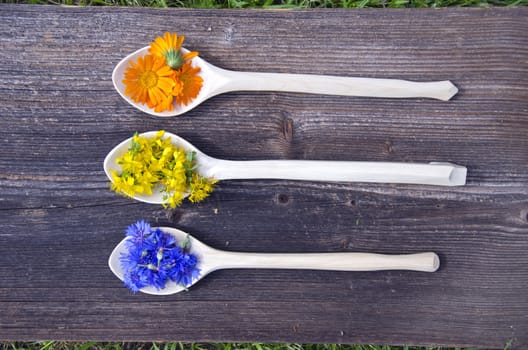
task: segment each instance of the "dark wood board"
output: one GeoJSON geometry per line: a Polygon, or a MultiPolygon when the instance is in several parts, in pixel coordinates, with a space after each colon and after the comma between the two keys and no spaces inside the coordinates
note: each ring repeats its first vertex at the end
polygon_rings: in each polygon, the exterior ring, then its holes
{"type": "Polygon", "coordinates": [[[256,341],[427,344],[501,348],[511,340],[513,349],[528,348],[528,8],[389,10],[246,11],[34,6],[2,4],[0,10],[0,339],[5,340],[256,341]],[[412,185],[246,180],[224,181],[206,202],[170,210],[129,200],[111,192],[101,165],[110,148],[136,131],[165,129],[181,135],[212,156],[230,159],[306,159],[404,161],[413,162],[450,161],[468,167],[467,186],[452,188],[412,185]],[[424,81],[450,79],[461,89],[451,102],[421,99],[393,100],[262,92],[240,92],[217,96],[184,116],[166,119],[151,117],[132,108],[112,89],[111,70],[119,60],[167,30],[186,34],[186,44],[212,63],[228,69],[406,79],[424,81]],[[439,253],[443,267],[433,274],[397,271],[358,273],[279,270],[235,270],[215,272],[186,293],[163,297],[129,293],[107,268],[107,258],[129,224],[141,218],[186,230],[210,245],[230,250],[269,252],[316,252],[349,251],[393,253],[432,251],[439,253]]]}

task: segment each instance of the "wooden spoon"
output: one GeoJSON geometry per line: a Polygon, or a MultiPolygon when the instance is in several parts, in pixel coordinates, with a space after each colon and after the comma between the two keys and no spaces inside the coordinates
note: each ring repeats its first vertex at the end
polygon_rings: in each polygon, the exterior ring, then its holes
{"type": "MultiPolygon", "coordinates": [[[[200,277],[187,286],[183,286],[171,281],[162,289],[158,290],[150,285],[139,290],[143,293],[157,295],[165,295],[174,294],[185,290],[213,271],[221,269],[247,268],[254,269],[258,268],[273,269],[301,269],[347,271],[407,270],[426,272],[434,272],[439,268],[440,264],[439,256],[432,252],[398,255],[367,253],[343,252],[337,253],[249,253],[222,251],[210,247],[183,231],[167,227],[161,227],[161,231],[173,235],[180,243],[188,239],[190,244],[190,253],[196,255],[200,272],[200,277]]],[[[126,243],[128,238],[124,238],[115,248],[111,254],[108,262],[111,270],[119,279],[124,280],[124,273],[121,267],[120,256],[127,252],[126,243]]]]}
{"type": "MultiPolygon", "coordinates": [[[[194,151],[198,167],[198,171],[202,176],[219,180],[236,179],[278,179],[316,181],[351,182],[392,183],[418,184],[448,186],[460,186],[465,184],[467,168],[461,166],[444,162],[434,162],[426,164],[414,163],[351,161],[282,160],[234,161],[214,158],[205,154],[183,138],[169,132],[165,132],[164,138],[169,137],[174,145],[184,148],[187,152],[194,151]]],[[[122,142],[109,152],[104,161],[104,169],[108,177],[112,181],[112,170],[121,171],[117,159],[127,152],[131,145],[132,137],[122,142]]],[[[133,197],[139,201],[156,204],[164,203],[162,191],[153,191],[152,195],[137,194],[133,197]]],[[[158,131],[150,131],[139,135],[149,138],[154,137],[158,131]]]]}
{"type": "MultiPolygon", "coordinates": [[[[415,82],[393,79],[365,78],[299,74],[242,72],[227,70],[214,66],[198,56],[192,59],[193,66],[201,68],[201,75],[204,81],[203,86],[198,96],[187,105],[176,105],[173,111],[156,112],[145,104],[136,103],[124,93],[125,89],[123,82],[125,72],[131,61],[136,61],[138,57],[148,54],[149,45],[132,53],[120,61],[115,68],[112,75],[112,80],[115,88],[124,99],[133,106],[142,111],[155,116],[167,117],[180,115],[194,108],[206,100],[219,94],[235,91],[275,91],[334,95],[391,98],[432,98],[447,101],[457,93],[458,89],[450,81],[422,82],[415,82]]],[[[188,53],[187,49],[181,48],[182,53],[188,53]]]]}

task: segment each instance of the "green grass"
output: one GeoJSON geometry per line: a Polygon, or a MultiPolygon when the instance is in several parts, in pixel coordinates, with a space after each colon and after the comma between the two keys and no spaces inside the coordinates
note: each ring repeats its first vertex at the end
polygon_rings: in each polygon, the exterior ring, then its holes
{"type": "MultiPolygon", "coordinates": [[[[384,346],[372,345],[349,345],[327,344],[272,344],[250,343],[209,343],[205,344],[197,343],[183,343],[179,342],[165,343],[106,343],[90,342],[82,343],[62,342],[47,341],[43,342],[23,343],[0,343],[0,349],[5,350],[131,350],[135,349],[140,350],[480,350],[475,348],[455,348],[433,347],[394,346],[382,345],[384,346]]],[[[503,349],[508,350],[510,346],[509,342],[503,349]]]]}
{"type": "Polygon", "coordinates": [[[479,7],[502,6],[528,6],[528,0],[21,0],[0,0],[0,2],[7,2],[41,4],[74,5],[89,6],[130,6],[153,7],[209,8],[264,8],[268,9],[279,8],[364,8],[368,7],[387,8],[419,8],[430,7],[434,8],[443,7],[479,7]]]}

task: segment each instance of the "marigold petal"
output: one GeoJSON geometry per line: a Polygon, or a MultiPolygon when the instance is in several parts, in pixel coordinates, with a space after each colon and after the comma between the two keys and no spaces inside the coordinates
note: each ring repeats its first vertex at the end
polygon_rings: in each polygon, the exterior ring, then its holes
{"type": "Polygon", "coordinates": [[[173,96],[171,95],[167,96],[166,96],[158,105],[154,107],[155,112],[170,111],[172,111],[174,107],[173,106],[173,96]]]}
{"type": "Polygon", "coordinates": [[[189,52],[183,55],[183,59],[186,61],[191,60],[193,58],[198,56],[200,54],[196,51],[193,51],[189,52]]]}
{"type": "Polygon", "coordinates": [[[174,74],[174,70],[170,67],[165,64],[165,61],[162,67],[161,67],[157,70],[157,74],[160,76],[166,77],[171,76],[174,74]]]}
{"type": "Polygon", "coordinates": [[[158,82],[157,86],[163,91],[167,94],[169,94],[172,92],[174,84],[175,85],[176,84],[174,80],[170,78],[162,77],[160,77],[158,81],[158,82]]]}
{"type": "Polygon", "coordinates": [[[159,95],[161,94],[159,89],[150,89],[146,92],[148,93],[148,97],[152,105],[154,106],[160,103],[162,99],[163,98],[159,95]]]}

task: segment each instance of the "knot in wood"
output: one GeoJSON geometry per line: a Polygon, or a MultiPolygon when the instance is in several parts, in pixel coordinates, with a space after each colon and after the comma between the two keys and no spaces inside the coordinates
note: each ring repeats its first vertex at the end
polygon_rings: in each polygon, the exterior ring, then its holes
{"type": "Polygon", "coordinates": [[[293,121],[291,118],[287,117],[288,118],[284,118],[282,124],[282,131],[281,129],[284,138],[287,142],[291,142],[293,139],[293,121]]]}
{"type": "Polygon", "coordinates": [[[277,202],[280,204],[287,204],[290,200],[288,195],[286,194],[279,194],[277,197],[277,202]]]}

